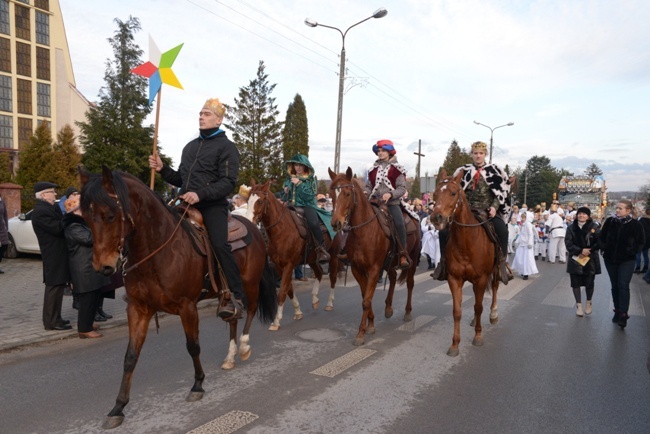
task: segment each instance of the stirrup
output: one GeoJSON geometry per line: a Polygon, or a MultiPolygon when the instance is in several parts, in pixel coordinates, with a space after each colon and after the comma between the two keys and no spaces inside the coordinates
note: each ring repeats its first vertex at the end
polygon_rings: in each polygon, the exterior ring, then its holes
{"type": "Polygon", "coordinates": [[[217,316],[224,320],[228,321],[235,320],[242,318],[243,307],[241,302],[235,298],[231,297],[224,306],[220,305],[217,310],[217,316]]]}

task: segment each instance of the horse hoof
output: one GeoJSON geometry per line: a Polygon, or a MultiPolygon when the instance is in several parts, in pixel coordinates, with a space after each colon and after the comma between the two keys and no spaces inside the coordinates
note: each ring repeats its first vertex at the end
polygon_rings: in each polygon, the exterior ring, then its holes
{"type": "Polygon", "coordinates": [[[391,318],[393,314],[393,309],[391,309],[387,308],[386,310],[385,308],[385,318],[391,318]]]}
{"type": "Polygon", "coordinates": [[[220,368],[223,370],[230,370],[234,368],[235,366],[235,365],[234,361],[224,361],[220,368]]]}
{"type": "Polygon", "coordinates": [[[477,346],[483,346],[484,340],[483,342],[483,338],[475,337],[472,342],[472,345],[477,346]]]}
{"type": "Polygon", "coordinates": [[[497,316],[493,318],[491,316],[490,319],[490,323],[493,324],[497,324],[499,320],[499,317],[497,316]]]}
{"type": "Polygon", "coordinates": [[[195,402],[201,400],[204,394],[204,391],[198,392],[191,391],[186,398],[186,401],[189,402],[195,402]]]}
{"type": "Polygon", "coordinates": [[[459,350],[458,348],[454,349],[455,348],[450,348],[447,353],[447,355],[451,357],[455,357],[459,355],[459,350]]]}
{"type": "Polygon", "coordinates": [[[366,334],[375,334],[375,330],[376,331],[374,326],[370,326],[372,327],[367,327],[365,333],[366,334]]]}
{"type": "Polygon", "coordinates": [[[316,303],[312,303],[312,306],[313,310],[317,310],[319,307],[319,302],[314,302],[316,303]]]}
{"type": "Polygon", "coordinates": [[[271,331],[278,331],[280,327],[279,325],[275,325],[273,324],[269,326],[268,330],[271,331]]]}
{"type": "Polygon", "coordinates": [[[240,353],[240,360],[245,361],[246,361],[249,359],[252,352],[251,348],[250,350],[249,348],[246,352],[242,353],[240,353]]]}
{"type": "Polygon", "coordinates": [[[404,316],[404,322],[408,322],[412,321],[412,318],[411,313],[406,313],[404,316]]]}
{"type": "Polygon", "coordinates": [[[108,416],[104,421],[103,425],[102,426],[103,429],[113,429],[119,426],[123,423],[124,417],[125,416],[108,416]]]}
{"type": "Polygon", "coordinates": [[[326,306],[324,310],[330,312],[328,311],[333,311],[333,306],[328,306],[330,305],[326,306]]]}
{"type": "Polygon", "coordinates": [[[293,320],[301,320],[303,317],[303,315],[301,314],[297,314],[293,316],[293,320]]]}
{"type": "Polygon", "coordinates": [[[364,338],[360,338],[356,337],[353,343],[354,346],[360,346],[364,344],[364,338]]]}

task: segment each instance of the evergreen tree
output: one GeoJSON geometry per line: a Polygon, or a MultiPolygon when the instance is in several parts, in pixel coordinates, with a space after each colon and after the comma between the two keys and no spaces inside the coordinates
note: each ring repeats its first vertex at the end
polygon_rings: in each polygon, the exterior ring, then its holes
{"type": "Polygon", "coordinates": [[[301,154],[309,156],[309,143],[308,122],[305,104],[301,96],[296,94],[293,101],[289,105],[286,114],[282,136],[283,142],[282,147],[283,151],[284,161],[288,160],[297,154],[301,154]]]}
{"type": "Polygon", "coordinates": [[[34,133],[27,142],[23,142],[20,146],[19,157],[20,155],[19,166],[16,175],[16,182],[24,187],[22,197],[22,202],[21,206],[23,211],[33,208],[34,202],[33,187],[36,182],[41,181],[47,181],[59,184],[56,174],[56,167],[53,162],[54,156],[50,126],[46,120],[39,124],[34,133]]]}
{"type": "Polygon", "coordinates": [[[232,131],[232,140],[237,145],[240,155],[240,168],[238,184],[244,183],[249,184],[251,177],[260,183],[268,179],[279,181],[276,185],[281,186],[286,174],[281,146],[282,134],[282,122],[276,121],[279,114],[275,100],[270,96],[277,84],[269,84],[263,61],[259,61],[256,79],[250,81],[248,86],[240,88],[234,107],[228,107],[225,126],[232,131]]]}
{"type": "Polygon", "coordinates": [[[57,135],[57,141],[53,147],[54,152],[52,158],[54,177],[61,188],[66,188],[70,186],[80,187],[78,180],[78,167],[81,162],[81,155],[75,143],[75,137],[72,128],[66,124],[57,135]]]}
{"type": "Polygon", "coordinates": [[[0,152],[0,183],[6,183],[11,182],[13,177],[10,169],[11,165],[11,162],[9,154],[5,152],[0,152]]]}
{"type": "MultiPolygon", "coordinates": [[[[86,112],[86,121],[77,123],[81,130],[80,141],[84,146],[85,153],[82,160],[87,170],[94,172],[100,172],[103,165],[113,169],[118,169],[137,176],[145,183],[149,184],[150,170],[148,163],[148,157],[152,151],[154,127],[142,125],[146,117],[152,110],[148,103],[147,90],[147,79],[131,73],[132,69],[142,63],[141,57],[143,52],[134,41],[134,33],[142,29],[138,18],[130,17],[126,22],[116,19],[117,28],[113,37],[108,40],[113,49],[114,60],[108,59],[104,76],[105,86],[100,89],[99,102],[86,112]]],[[[156,189],[161,190],[164,184],[161,178],[157,176],[156,189]]],[[[158,151],[165,164],[171,164],[171,159],[158,151]]]]}
{"type": "Polygon", "coordinates": [[[442,166],[446,171],[448,176],[451,176],[457,168],[465,164],[472,163],[471,154],[460,148],[457,141],[454,139],[451,144],[448,150],[447,155],[444,161],[442,166]]]}
{"type": "Polygon", "coordinates": [[[588,166],[584,172],[585,175],[593,179],[595,177],[603,174],[602,170],[594,163],[593,163],[588,166]]]}
{"type": "Polygon", "coordinates": [[[553,199],[553,193],[557,193],[560,179],[565,175],[570,175],[570,173],[564,170],[559,170],[551,166],[549,157],[541,156],[533,156],[527,162],[518,183],[518,197],[523,201],[519,204],[523,206],[524,190],[526,190],[526,204],[530,209],[542,202],[546,202],[548,210],[553,199]]]}

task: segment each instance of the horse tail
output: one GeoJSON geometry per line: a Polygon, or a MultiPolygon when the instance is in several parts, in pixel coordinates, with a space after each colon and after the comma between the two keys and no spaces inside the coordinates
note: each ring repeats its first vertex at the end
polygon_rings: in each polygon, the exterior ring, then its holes
{"type": "Polygon", "coordinates": [[[261,322],[267,324],[272,322],[276,316],[278,305],[278,301],[276,287],[276,280],[275,275],[270,265],[267,257],[265,260],[265,264],[261,279],[260,278],[258,305],[258,316],[261,322]]]}
{"type": "Polygon", "coordinates": [[[396,283],[399,285],[404,284],[407,278],[410,268],[406,268],[408,269],[401,270],[396,283]]]}

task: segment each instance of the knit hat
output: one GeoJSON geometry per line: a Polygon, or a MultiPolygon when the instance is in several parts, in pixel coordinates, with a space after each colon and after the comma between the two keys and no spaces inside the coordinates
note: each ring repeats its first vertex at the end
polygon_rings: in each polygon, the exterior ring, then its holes
{"type": "Polygon", "coordinates": [[[372,148],[373,152],[377,155],[380,149],[382,149],[388,152],[391,156],[396,154],[396,151],[392,141],[390,140],[379,140],[372,148]]]}
{"type": "Polygon", "coordinates": [[[577,209],[576,215],[582,213],[583,213],[590,217],[591,215],[591,211],[588,207],[582,206],[577,209]]]}
{"type": "Polygon", "coordinates": [[[74,193],[78,193],[78,191],[76,187],[72,186],[65,190],[65,196],[68,197],[74,193]]]}
{"type": "Polygon", "coordinates": [[[65,205],[66,213],[70,213],[75,211],[80,208],[79,198],[77,197],[72,197],[74,198],[70,198],[65,201],[65,205]]]}

